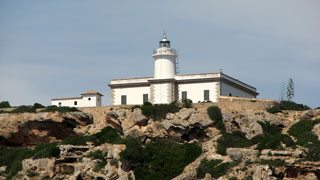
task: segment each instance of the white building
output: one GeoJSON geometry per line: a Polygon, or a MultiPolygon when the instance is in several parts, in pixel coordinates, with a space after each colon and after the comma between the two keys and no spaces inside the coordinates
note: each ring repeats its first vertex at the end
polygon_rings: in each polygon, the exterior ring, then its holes
{"type": "Polygon", "coordinates": [[[100,93],[93,90],[92,90],[82,93],[80,97],[59,98],[55,98],[51,100],[51,105],[55,105],[59,107],[63,106],[76,107],[94,107],[101,106],[101,97],[104,96],[100,93]]]}
{"type": "Polygon", "coordinates": [[[236,79],[226,75],[221,72],[215,73],[177,75],[176,71],[177,59],[178,54],[175,49],[170,48],[170,43],[165,34],[159,44],[159,48],[153,51],[153,57],[155,61],[154,66],[154,77],[133,78],[125,79],[112,79],[109,85],[111,89],[111,105],[122,105],[127,104],[129,105],[142,104],[147,101],[156,104],[165,104],[177,100],[191,99],[194,103],[207,101],[216,102],[219,96],[229,96],[255,98],[258,94],[255,88],[236,79]]]}

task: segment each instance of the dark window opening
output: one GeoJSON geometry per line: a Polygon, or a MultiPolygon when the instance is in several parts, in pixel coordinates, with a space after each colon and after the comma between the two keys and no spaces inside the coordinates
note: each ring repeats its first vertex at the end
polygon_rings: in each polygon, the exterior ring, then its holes
{"type": "Polygon", "coordinates": [[[121,98],[121,105],[126,105],[127,103],[127,99],[126,95],[122,95],[121,98]]]}
{"type": "Polygon", "coordinates": [[[89,102],[91,99],[92,98],[88,98],[89,102]]]}
{"type": "Polygon", "coordinates": [[[61,107],[61,102],[59,102],[59,107],[61,107]]]}
{"type": "Polygon", "coordinates": [[[204,101],[209,101],[209,90],[204,90],[204,101]]]}
{"type": "Polygon", "coordinates": [[[231,92],[230,94],[229,92],[229,96],[232,96],[231,92]]]}
{"type": "Polygon", "coordinates": [[[74,105],[77,105],[77,101],[74,101],[74,105]]]}
{"type": "Polygon", "coordinates": [[[182,100],[186,100],[187,98],[187,91],[182,91],[182,100]]]}
{"type": "Polygon", "coordinates": [[[148,102],[148,94],[143,94],[143,103],[148,102]]]}

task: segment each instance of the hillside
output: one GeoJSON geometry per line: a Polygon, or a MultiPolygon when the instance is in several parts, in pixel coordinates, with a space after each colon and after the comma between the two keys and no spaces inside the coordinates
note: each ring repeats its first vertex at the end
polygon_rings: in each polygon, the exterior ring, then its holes
{"type": "Polygon", "coordinates": [[[264,180],[279,179],[320,179],[320,110],[294,111],[285,111],[274,113],[270,113],[264,110],[237,110],[222,107],[221,111],[213,104],[205,104],[188,108],[173,104],[167,105],[134,107],[80,108],[81,112],[41,112],[19,113],[0,113],[0,179],[117,179],[125,180],[138,179],[172,179],[176,180],[211,179],[227,180],[244,179],[264,180]]]}

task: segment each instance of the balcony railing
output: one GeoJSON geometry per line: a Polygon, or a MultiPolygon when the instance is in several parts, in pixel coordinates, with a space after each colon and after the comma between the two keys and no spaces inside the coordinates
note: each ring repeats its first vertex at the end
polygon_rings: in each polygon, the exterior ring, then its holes
{"type": "Polygon", "coordinates": [[[169,48],[158,48],[160,49],[153,50],[153,55],[177,55],[177,51],[175,49],[169,48]]]}

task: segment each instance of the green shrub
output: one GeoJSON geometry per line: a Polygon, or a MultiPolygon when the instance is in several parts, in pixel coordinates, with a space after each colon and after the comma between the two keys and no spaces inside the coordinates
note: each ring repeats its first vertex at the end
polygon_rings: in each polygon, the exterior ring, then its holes
{"type": "Polygon", "coordinates": [[[42,144],[38,145],[35,149],[13,148],[4,147],[0,148],[0,166],[7,166],[5,173],[9,178],[15,175],[21,170],[22,170],[22,160],[33,157],[34,158],[58,157],[60,153],[60,149],[56,147],[56,143],[52,143],[54,144],[42,144]]]}
{"type": "Polygon", "coordinates": [[[178,107],[178,106],[176,102],[175,101],[169,104],[156,104],[154,105],[146,104],[140,107],[142,111],[143,115],[144,115],[149,118],[151,118],[154,120],[158,120],[163,119],[165,118],[167,113],[175,113],[177,112],[182,108],[178,107]]]}
{"type": "Polygon", "coordinates": [[[182,100],[183,107],[186,108],[192,108],[192,100],[188,99],[184,99],[186,100],[182,100]]]}
{"type": "Polygon", "coordinates": [[[230,180],[239,180],[235,177],[231,177],[231,178],[228,179],[230,180]]]}
{"type": "Polygon", "coordinates": [[[32,177],[39,176],[39,173],[29,170],[27,172],[28,177],[32,177]]]}
{"type": "Polygon", "coordinates": [[[88,153],[89,154],[85,156],[88,157],[89,157],[93,159],[99,159],[103,160],[104,158],[103,154],[101,150],[98,150],[94,151],[90,151],[92,152],[88,153]]]}
{"type": "Polygon", "coordinates": [[[316,119],[318,120],[301,120],[293,125],[289,128],[288,133],[293,136],[296,137],[297,141],[296,144],[307,147],[308,149],[306,156],[304,160],[313,161],[320,161],[320,141],[319,141],[317,136],[312,133],[311,131],[316,124],[320,123],[320,119],[316,119]]]}
{"type": "Polygon", "coordinates": [[[8,101],[4,101],[0,102],[0,108],[10,108],[11,106],[8,101]]]}
{"type": "Polygon", "coordinates": [[[274,114],[280,112],[281,112],[283,111],[279,108],[281,107],[274,106],[271,108],[267,109],[267,112],[274,114]]]}
{"type": "Polygon", "coordinates": [[[225,127],[224,125],[222,116],[220,108],[216,106],[210,106],[209,108],[208,106],[207,112],[209,116],[209,117],[213,122],[214,120],[214,126],[220,130],[220,131],[225,132],[225,127]]]}
{"type": "Polygon", "coordinates": [[[238,164],[239,164],[240,161],[236,161],[231,163],[230,162],[222,163],[221,164],[222,160],[218,160],[216,159],[208,161],[207,159],[203,159],[197,169],[196,168],[198,178],[204,178],[206,173],[210,173],[213,178],[218,178],[221,176],[225,175],[228,171],[230,169],[234,166],[238,164]]]}
{"type": "Polygon", "coordinates": [[[43,105],[38,103],[34,103],[33,107],[36,109],[39,108],[45,108],[45,106],[43,106],[43,105]]]}
{"type": "Polygon", "coordinates": [[[264,149],[284,149],[281,145],[281,143],[285,144],[288,147],[294,146],[294,143],[290,136],[283,134],[281,134],[281,128],[275,125],[271,125],[269,122],[265,123],[259,122],[259,123],[262,127],[263,131],[263,135],[258,135],[249,140],[249,139],[246,138],[244,134],[239,131],[235,131],[231,133],[223,133],[221,137],[217,140],[218,144],[216,152],[222,155],[226,155],[226,148],[238,148],[249,147],[255,144],[257,144],[257,145],[256,149],[260,150],[260,151],[264,149]]]}
{"type": "Polygon", "coordinates": [[[137,180],[143,179],[144,180],[168,180],[173,178],[182,173],[183,170],[186,165],[194,161],[201,153],[201,149],[198,145],[192,144],[179,144],[165,140],[156,140],[147,144],[143,147],[139,141],[133,139],[129,139],[126,143],[127,147],[125,150],[120,153],[121,161],[127,165],[127,169],[133,169],[135,176],[137,180]]]}
{"type": "Polygon", "coordinates": [[[32,112],[36,112],[36,108],[32,107],[34,106],[29,106],[21,105],[23,106],[18,106],[18,107],[11,111],[11,113],[19,113],[32,112]]]}
{"type": "Polygon", "coordinates": [[[294,146],[294,143],[292,139],[287,135],[281,134],[281,128],[275,125],[272,125],[268,122],[264,123],[262,122],[258,122],[262,127],[263,131],[263,135],[259,135],[251,139],[251,142],[254,144],[258,143],[257,148],[255,148],[259,150],[268,149],[272,149],[276,150],[279,149],[283,149],[283,147],[281,145],[281,143],[283,143],[288,147],[294,146]]]}
{"type": "Polygon", "coordinates": [[[89,142],[93,142],[96,146],[100,145],[104,143],[122,144],[126,141],[120,137],[119,132],[111,127],[108,126],[101,130],[101,132],[89,136],[71,137],[65,138],[62,142],[62,144],[82,145],[86,145],[88,141],[89,142]]]}
{"type": "Polygon", "coordinates": [[[275,159],[277,160],[262,160],[258,162],[259,164],[268,165],[274,167],[284,166],[285,165],[285,161],[283,160],[275,159]]]}
{"type": "Polygon", "coordinates": [[[248,176],[242,179],[243,180],[253,180],[252,176],[248,176]]]}
{"type": "Polygon", "coordinates": [[[318,137],[311,132],[314,126],[315,125],[319,123],[320,123],[320,119],[316,120],[301,120],[290,127],[288,131],[289,134],[297,138],[297,144],[302,146],[306,146],[311,143],[317,143],[318,141],[318,137]]]}
{"type": "Polygon", "coordinates": [[[251,141],[246,138],[244,134],[239,131],[235,131],[231,133],[223,133],[221,137],[216,141],[218,142],[217,153],[218,153],[222,155],[226,155],[226,148],[234,147],[238,147],[240,148],[245,147],[249,147],[253,145],[251,141]]]}
{"type": "Polygon", "coordinates": [[[308,110],[311,108],[307,106],[302,104],[298,104],[294,102],[290,101],[280,101],[280,108],[283,110],[290,110],[301,111],[308,110]]]}
{"type": "Polygon", "coordinates": [[[55,111],[63,113],[68,112],[75,112],[79,111],[77,108],[73,107],[58,107],[54,105],[53,106],[49,106],[42,110],[40,111],[43,112],[57,112],[55,111]]]}

